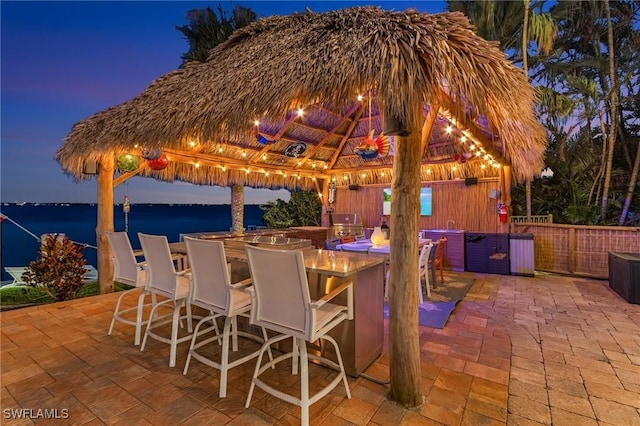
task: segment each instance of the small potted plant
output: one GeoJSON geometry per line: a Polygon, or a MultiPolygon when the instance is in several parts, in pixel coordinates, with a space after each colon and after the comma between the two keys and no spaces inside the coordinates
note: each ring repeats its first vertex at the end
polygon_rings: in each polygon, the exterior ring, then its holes
{"type": "Polygon", "coordinates": [[[76,244],[62,234],[45,234],[41,240],[40,257],[36,260],[31,262],[22,276],[22,278],[28,285],[41,288],[56,301],[61,301],[73,299],[84,285],[84,279],[86,261],[83,255],[85,246],[76,244]]]}

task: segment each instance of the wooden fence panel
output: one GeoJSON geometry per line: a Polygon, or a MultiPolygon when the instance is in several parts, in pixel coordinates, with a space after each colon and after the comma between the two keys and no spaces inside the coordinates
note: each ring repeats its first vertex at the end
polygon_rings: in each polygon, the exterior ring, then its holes
{"type": "Polygon", "coordinates": [[[569,273],[577,275],[601,278],[608,278],[608,252],[640,253],[640,228],[630,227],[618,227],[549,224],[531,223],[512,223],[512,232],[525,232],[534,234],[534,258],[536,270],[561,273],[569,273]]]}

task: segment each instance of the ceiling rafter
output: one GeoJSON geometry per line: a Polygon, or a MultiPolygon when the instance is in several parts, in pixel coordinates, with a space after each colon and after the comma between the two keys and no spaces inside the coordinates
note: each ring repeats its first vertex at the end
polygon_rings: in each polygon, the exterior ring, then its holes
{"type": "MultiPolygon", "coordinates": [[[[292,112],[290,117],[286,120],[278,131],[274,136],[274,139],[277,140],[286,132],[293,123],[299,116],[295,113],[292,112]]],[[[256,163],[266,152],[270,150],[271,145],[266,145],[260,152],[256,154],[250,159],[250,163],[256,163]]]]}
{"type": "Polygon", "coordinates": [[[350,136],[364,112],[364,106],[362,103],[355,114],[353,122],[349,126],[332,157],[329,163],[329,169],[331,169],[336,163],[340,153],[344,147],[350,136]]]}
{"type": "MultiPolygon", "coordinates": [[[[318,149],[324,146],[328,141],[335,133],[346,121],[351,120],[351,116],[356,110],[362,106],[362,103],[358,101],[345,113],[339,121],[332,129],[328,131],[324,138],[321,140],[310,150],[307,153],[301,160],[302,163],[308,160],[312,155],[316,153],[318,149]]],[[[297,164],[301,165],[301,163],[297,164]]]]}

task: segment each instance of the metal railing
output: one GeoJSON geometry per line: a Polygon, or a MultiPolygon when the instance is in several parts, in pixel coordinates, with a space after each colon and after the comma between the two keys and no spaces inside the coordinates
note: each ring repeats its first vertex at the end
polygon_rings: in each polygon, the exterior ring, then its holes
{"type": "Polygon", "coordinates": [[[532,215],[528,221],[527,216],[511,216],[511,223],[549,223],[549,224],[553,223],[553,217],[552,213],[547,215],[532,215]]]}

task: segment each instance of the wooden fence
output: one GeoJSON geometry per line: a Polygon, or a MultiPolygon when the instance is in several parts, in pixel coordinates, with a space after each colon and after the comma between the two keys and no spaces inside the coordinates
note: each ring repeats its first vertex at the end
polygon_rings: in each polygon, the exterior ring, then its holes
{"type": "Polygon", "coordinates": [[[534,237],[534,261],[536,270],[559,273],[566,273],[589,277],[602,278],[608,278],[608,252],[640,253],[640,227],[596,226],[532,223],[511,223],[511,232],[518,233],[532,233],[534,237]]]}

